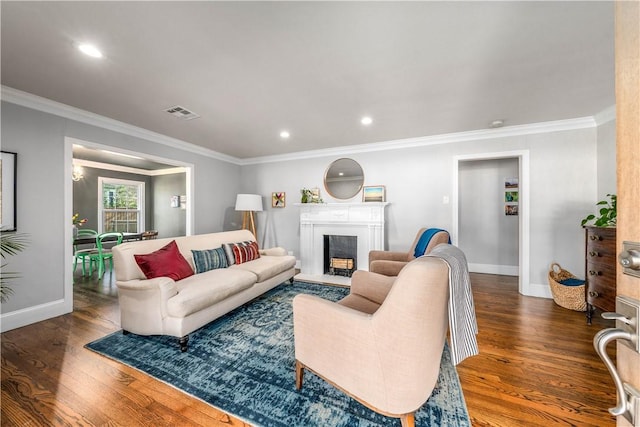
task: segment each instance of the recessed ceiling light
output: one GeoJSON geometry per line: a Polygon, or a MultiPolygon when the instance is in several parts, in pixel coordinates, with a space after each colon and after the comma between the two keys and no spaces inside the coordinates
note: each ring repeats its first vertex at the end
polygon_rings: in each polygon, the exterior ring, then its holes
{"type": "Polygon", "coordinates": [[[280,133],[280,137],[284,139],[288,139],[290,137],[290,133],[289,132],[285,130],[286,131],[281,131],[280,133]]]}
{"type": "Polygon", "coordinates": [[[85,54],[92,57],[97,58],[102,58],[103,56],[102,52],[93,45],[89,44],[80,44],[79,46],[78,44],[78,49],[85,54]]]}
{"type": "Polygon", "coordinates": [[[366,126],[372,124],[372,118],[367,116],[363,117],[362,116],[361,123],[362,124],[366,126]]]}

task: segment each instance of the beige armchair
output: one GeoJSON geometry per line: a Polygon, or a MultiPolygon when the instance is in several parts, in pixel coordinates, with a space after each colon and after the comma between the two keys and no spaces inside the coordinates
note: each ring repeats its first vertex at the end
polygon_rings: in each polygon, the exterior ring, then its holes
{"type": "Polygon", "coordinates": [[[356,271],[352,278],[351,293],[336,304],[315,296],[302,294],[295,297],[293,303],[296,366],[296,388],[302,388],[304,368],[309,370],[371,409],[387,416],[400,418],[403,427],[414,427],[415,413],[429,398],[437,381],[448,324],[449,269],[444,260],[433,257],[422,257],[408,263],[397,278],[364,271],[356,271]]]}
{"type": "MultiPolygon", "coordinates": [[[[389,276],[397,276],[402,268],[409,262],[416,258],[415,255],[416,248],[424,232],[429,229],[423,228],[418,231],[415,239],[408,252],[386,251],[370,251],[369,256],[369,271],[389,276]]],[[[432,229],[434,232],[424,251],[421,255],[429,254],[438,244],[450,242],[450,237],[448,231],[432,229]]]]}

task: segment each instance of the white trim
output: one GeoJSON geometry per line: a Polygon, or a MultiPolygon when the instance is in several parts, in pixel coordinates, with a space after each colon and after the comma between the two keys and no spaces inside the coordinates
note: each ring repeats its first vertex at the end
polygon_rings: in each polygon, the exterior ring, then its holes
{"type": "Polygon", "coordinates": [[[530,280],[530,169],[529,150],[517,150],[501,152],[468,154],[453,157],[452,196],[452,216],[451,239],[453,244],[458,244],[459,222],[458,208],[459,204],[459,163],[463,161],[514,158],[519,159],[519,203],[519,270],[518,274],[519,292],[524,295],[533,295],[537,290],[531,289],[530,280]]]}
{"type": "Polygon", "coordinates": [[[578,118],[505,127],[494,129],[484,129],[469,131],[388,141],[346,146],[335,148],[305,151],[280,155],[266,156],[239,160],[241,166],[248,165],[307,159],[330,156],[342,156],[350,154],[394,150],[435,145],[500,138],[580,129],[596,127],[596,123],[593,117],[578,118]]]}
{"type": "MultiPolygon", "coordinates": [[[[67,294],[67,282],[65,279],[65,298],[26,308],[4,313],[0,317],[0,332],[4,332],[45,320],[72,312],[72,308],[73,299],[72,295],[67,294]]],[[[70,262],[67,269],[71,270],[71,264],[70,262]]]]}
{"type": "Polygon", "coordinates": [[[519,266],[500,265],[469,263],[468,266],[470,272],[486,274],[491,274],[513,276],[518,276],[519,272],[519,266]]]}
{"type": "MultiPolygon", "coordinates": [[[[41,111],[140,138],[241,166],[333,156],[342,156],[351,154],[392,150],[460,142],[553,132],[596,127],[597,123],[594,116],[511,126],[494,129],[483,129],[445,134],[346,146],[334,148],[304,151],[278,155],[242,159],[224,154],[187,142],[89,112],[2,85],[2,100],[36,110],[41,111]]],[[[607,117],[606,109],[600,117],[607,117]]]]}
{"type": "Polygon", "coordinates": [[[157,176],[181,173],[185,173],[186,169],[183,167],[177,167],[155,170],[149,170],[132,167],[111,164],[79,159],[74,159],[72,163],[85,167],[128,173],[147,176],[157,176]]]}
{"type": "Polygon", "coordinates": [[[9,87],[2,85],[1,90],[2,100],[11,103],[62,117],[135,137],[140,138],[182,150],[238,165],[240,164],[237,158],[184,141],[96,114],[9,87]]]}
{"type": "Polygon", "coordinates": [[[600,126],[616,119],[616,107],[617,106],[613,105],[598,113],[593,116],[596,126],[600,126]]]}
{"type": "MultiPolygon", "coordinates": [[[[64,212],[64,223],[63,227],[64,233],[64,239],[58,244],[62,245],[62,251],[64,255],[63,282],[63,312],[53,314],[49,317],[53,317],[61,314],[71,313],[73,310],[73,266],[74,252],[71,243],[73,239],[73,223],[69,220],[73,215],[73,182],[71,178],[73,169],[72,159],[73,151],[73,144],[65,139],[63,146],[64,154],[63,164],[64,166],[63,182],[64,212]]],[[[38,320],[45,320],[47,316],[38,320]]],[[[37,305],[34,309],[40,310],[37,305]]]]}
{"type": "Polygon", "coordinates": [[[137,212],[138,214],[137,229],[139,233],[145,230],[146,202],[146,186],[144,181],[127,180],[123,179],[98,176],[98,197],[97,195],[98,206],[97,210],[98,214],[98,233],[104,233],[104,211],[133,212],[137,212]],[[103,204],[104,190],[104,183],[110,184],[132,186],[137,188],[138,204],[138,209],[133,210],[123,209],[105,209],[103,204]]]}

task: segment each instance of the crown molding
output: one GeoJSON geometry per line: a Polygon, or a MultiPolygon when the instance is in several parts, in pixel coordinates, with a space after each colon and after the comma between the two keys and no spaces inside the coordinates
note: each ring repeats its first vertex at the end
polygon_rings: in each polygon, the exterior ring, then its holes
{"type": "Polygon", "coordinates": [[[109,118],[35,95],[6,86],[2,85],[1,90],[2,100],[14,104],[51,114],[120,133],[158,143],[174,148],[234,164],[240,165],[240,159],[205,148],[194,144],[109,118]]]}
{"type": "Polygon", "coordinates": [[[454,143],[536,134],[590,128],[596,127],[596,122],[592,116],[579,118],[511,126],[494,129],[484,129],[446,134],[364,144],[347,146],[329,149],[314,150],[278,155],[243,159],[239,160],[241,165],[249,165],[306,159],[331,156],[341,156],[360,153],[404,149],[434,145],[454,143]]]}
{"type": "Polygon", "coordinates": [[[80,159],[74,159],[72,164],[91,168],[115,171],[128,173],[147,176],[159,176],[186,172],[186,167],[178,167],[154,170],[149,170],[126,166],[117,165],[80,159]]]}
{"type": "Polygon", "coordinates": [[[241,166],[308,159],[313,158],[350,155],[360,153],[394,150],[452,143],[545,133],[596,127],[615,118],[615,105],[594,116],[521,125],[510,126],[494,129],[484,129],[437,135],[378,142],[325,149],[312,150],[276,155],[241,159],[198,146],[187,142],[131,125],[15,89],[2,85],[2,100],[29,108],[63,117],[165,145],[241,166]]]}

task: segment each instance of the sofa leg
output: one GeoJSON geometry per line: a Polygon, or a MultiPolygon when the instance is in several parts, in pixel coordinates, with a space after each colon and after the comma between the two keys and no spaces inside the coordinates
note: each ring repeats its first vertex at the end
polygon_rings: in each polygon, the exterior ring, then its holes
{"type": "Polygon", "coordinates": [[[290,279],[288,280],[290,284],[293,284],[294,282],[294,277],[290,277],[292,278],[288,278],[290,279]]]}
{"type": "Polygon", "coordinates": [[[302,384],[304,375],[304,365],[296,359],[295,371],[296,375],[296,389],[299,390],[302,388],[302,384]]]}
{"type": "Polygon", "coordinates": [[[123,329],[122,331],[123,335],[128,335],[131,333],[128,331],[123,329]]]}
{"type": "Polygon", "coordinates": [[[179,339],[180,350],[183,352],[186,352],[187,350],[188,345],[187,345],[189,338],[189,337],[187,334],[179,339]]]}

